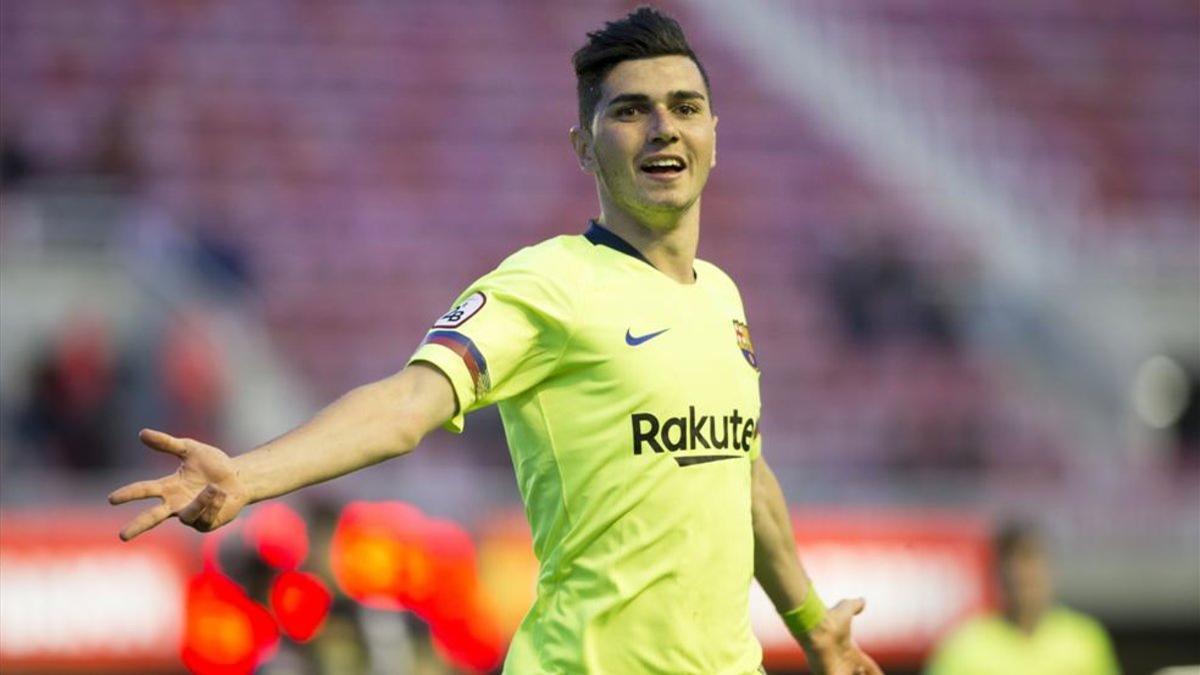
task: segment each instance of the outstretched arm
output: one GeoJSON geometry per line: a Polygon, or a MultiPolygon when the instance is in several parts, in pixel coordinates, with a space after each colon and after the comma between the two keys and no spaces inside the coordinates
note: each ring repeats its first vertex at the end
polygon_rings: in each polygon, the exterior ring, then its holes
{"type": "Polygon", "coordinates": [[[213,446],[151,430],[143,430],[139,437],[148,447],[180,457],[181,463],[177,472],[156,480],[142,481],[125,486],[108,495],[112,505],[156,496],[163,502],[142,512],[122,529],[121,538],[128,541],[173,515],[197,530],[208,531],[230,522],[245,505],[288,493],[307,485],[322,482],[411,451],[426,434],[454,415],[456,402],[450,383],[440,371],[417,362],[395,375],[352,390],[294,430],[243,455],[232,458],[213,446]]]}
{"type": "Polygon", "coordinates": [[[816,594],[811,581],[800,562],[785,499],[777,480],[764,458],[760,457],[752,465],[752,508],[755,549],[755,576],[795,637],[804,649],[815,674],[820,675],[883,675],[877,664],[854,644],[850,634],[850,626],[853,616],[861,612],[865,605],[863,599],[843,600],[827,612],[816,594]]]}

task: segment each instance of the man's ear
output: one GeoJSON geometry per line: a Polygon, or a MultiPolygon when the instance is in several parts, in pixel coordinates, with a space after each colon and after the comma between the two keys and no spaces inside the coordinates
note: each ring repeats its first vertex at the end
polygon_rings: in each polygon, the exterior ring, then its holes
{"type": "Polygon", "coordinates": [[[569,132],[569,138],[581,169],[585,172],[591,174],[595,173],[595,157],[593,151],[591,134],[577,125],[571,128],[569,132]]]}
{"type": "Polygon", "coordinates": [[[714,115],[713,119],[714,133],[713,146],[713,150],[712,157],[710,165],[710,169],[716,166],[717,160],[716,126],[719,121],[719,117],[714,115]]]}

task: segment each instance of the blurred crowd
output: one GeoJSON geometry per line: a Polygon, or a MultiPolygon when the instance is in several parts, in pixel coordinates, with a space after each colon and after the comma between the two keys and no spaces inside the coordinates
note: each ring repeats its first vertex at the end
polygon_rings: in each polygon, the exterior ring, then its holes
{"type": "MultiPolygon", "coordinates": [[[[323,400],[400,366],[425,329],[465,285],[516,247],[553,234],[578,232],[595,207],[587,183],[573,172],[563,131],[574,113],[566,56],[585,28],[611,13],[609,7],[464,2],[429,6],[401,3],[143,3],[131,1],[91,4],[4,3],[0,130],[4,199],[9,202],[79,189],[78,177],[101,178],[103,190],[127,198],[128,264],[195,269],[203,284],[252,301],[277,346],[323,400]],[[186,250],[163,251],[167,229],[184,233],[186,250]]],[[[701,251],[740,279],[764,367],[767,425],[777,457],[827,472],[909,478],[950,473],[969,481],[1020,474],[1054,485],[1089,453],[1074,436],[1069,405],[1010,376],[1011,364],[979,347],[973,326],[987,291],[978,272],[984,255],[967,237],[946,236],[902,196],[893,195],[799,110],[777,104],[712,34],[697,31],[722,99],[722,162],[706,205],[706,249],[701,251]]],[[[1190,13],[1169,3],[1116,3],[1096,15],[1068,3],[1051,9],[1067,43],[1094,46],[1094,59],[1078,67],[1099,77],[1095,83],[1040,67],[1068,63],[1065,54],[1030,47],[1031,30],[1052,30],[1044,17],[934,1],[924,4],[865,3],[835,10],[863,23],[906,27],[946,36],[930,63],[957,62],[1034,127],[1061,141],[1045,146],[1046,160],[1088,166],[1102,212],[1145,219],[1147,238],[1189,243],[1188,217],[1197,211],[1196,173],[1173,130],[1189,133],[1183,94],[1196,88],[1179,50],[1190,13]],[[1042,83],[1048,92],[1077,91],[1079,99],[1025,100],[1042,83]],[[1149,103],[1126,112],[1124,87],[1133,82],[1149,103]]],[[[236,383],[202,309],[184,307],[152,328],[154,339],[132,341],[105,318],[86,311],[64,318],[30,347],[4,412],[6,443],[17,443],[14,462],[48,461],[79,469],[121,463],[117,439],[138,426],[160,423],[175,432],[220,441],[223,398],[236,383]]],[[[467,443],[483,463],[502,463],[496,420],[485,417],[467,443]]],[[[1172,440],[1184,456],[1195,455],[1195,404],[1172,440]]],[[[19,210],[10,208],[2,231],[9,247],[22,243],[19,210]]]]}
{"type": "Polygon", "coordinates": [[[143,353],[117,341],[115,328],[86,310],[68,316],[55,332],[43,337],[27,368],[26,395],[21,404],[4,412],[13,417],[13,451],[7,456],[11,467],[47,465],[84,473],[128,465],[132,459],[129,451],[138,425],[170,428],[187,437],[221,440],[229,374],[216,340],[201,314],[175,316],[143,353]]]}

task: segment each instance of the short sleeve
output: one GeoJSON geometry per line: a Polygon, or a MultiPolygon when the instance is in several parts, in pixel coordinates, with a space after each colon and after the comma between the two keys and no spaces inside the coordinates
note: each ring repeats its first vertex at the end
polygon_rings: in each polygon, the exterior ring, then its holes
{"type": "Polygon", "coordinates": [[[472,284],[456,301],[450,310],[436,321],[409,361],[428,363],[443,372],[450,381],[458,403],[454,416],[444,427],[456,433],[463,431],[466,413],[520,394],[539,384],[551,374],[566,346],[571,312],[568,293],[545,270],[531,269],[528,264],[514,264],[511,259],[472,284]]]}

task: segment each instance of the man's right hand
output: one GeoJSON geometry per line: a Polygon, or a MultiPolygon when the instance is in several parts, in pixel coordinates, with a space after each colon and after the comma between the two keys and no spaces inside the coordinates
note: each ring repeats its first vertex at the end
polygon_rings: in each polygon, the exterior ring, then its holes
{"type": "Polygon", "coordinates": [[[181,464],[174,473],[156,480],[140,481],[122,487],[109,494],[109,502],[114,505],[154,497],[161,499],[161,503],[145,510],[128,523],[120,532],[121,539],[127,541],[154,527],[169,517],[176,516],[185,524],[203,532],[211,531],[231,521],[251,499],[239,477],[232,459],[218,448],[189,439],[177,438],[155,430],[143,429],[139,435],[140,440],[150,448],[180,457],[181,464]]]}

